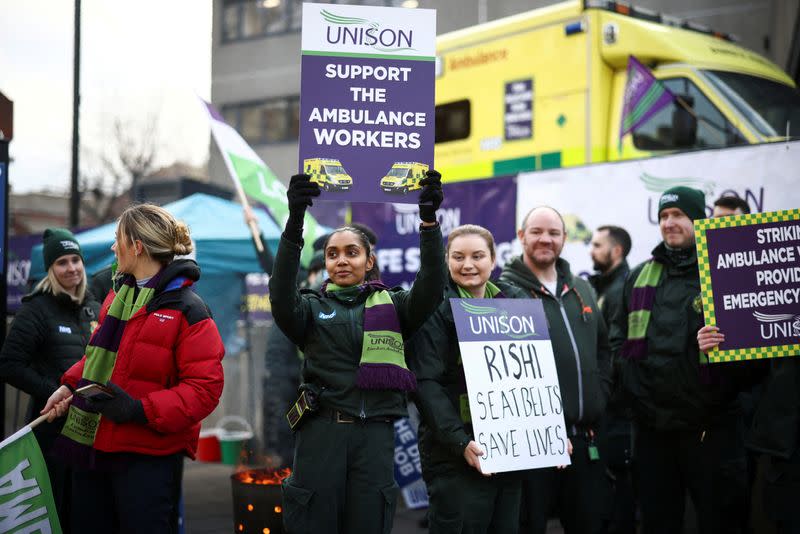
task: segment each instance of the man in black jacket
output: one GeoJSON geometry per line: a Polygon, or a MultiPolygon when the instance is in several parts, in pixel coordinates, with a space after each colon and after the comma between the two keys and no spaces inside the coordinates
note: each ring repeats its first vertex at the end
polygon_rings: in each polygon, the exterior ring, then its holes
{"type": "MultiPolygon", "coordinates": [[[[633,534],[635,530],[635,505],[630,467],[632,450],[631,443],[632,436],[630,415],[618,393],[609,400],[607,413],[603,421],[602,442],[608,478],[612,483],[609,489],[605,511],[604,532],[618,534],[633,534]]],[[[631,249],[631,238],[627,231],[619,226],[607,225],[596,228],[590,246],[590,253],[596,273],[588,278],[597,293],[599,305],[606,323],[610,324],[612,318],[619,312],[625,280],[630,270],[626,259],[631,249]]]]}
{"type": "Polygon", "coordinates": [[[592,289],[586,281],[571,273],[568,262],[560,257],[566,238],[566,229],[560,214],[551,207],[540,207],[532,210],[524,219],[517,235],[523,247],[523,255],[515,258],[504,267],[499,281],[518,287],[532,298],[541,299],[548,324],[562,396],[568,435],[573,445],[572,464],[564,470],[553,468],[532,470],[524,473],[522,509],[526,511],[521,532],[544,534],[549,515],[556,507],[566,534],[594,534],[600,527],[604,476],[604,468],[599,456],[597,441],[598,424],[604,412],[610,389],[610,358],[606,325],[602,318],[592,289]]]}
{"type": "Polygon", "coordinates": [[[625,229],[617,226],[608,225],[598,227],[594,233],[590,245],[590,254],[596,274],[590,276],[589,280],[597,294],[598,302],[607,325],[609,324],[619,306],[625,280],[630,270],[627,261],[627,257],[631,249],[631,237],[625,229]]]}
{"type": "Polygon", "coordinates": [[[740,416],[735,390],[700,353],[696,337],[703,320],[693,222],[706,216],[703,191],[680,186],[665,191],[659,201],[659,225],[663,241],[652,251],[653,258],[633,269],[625,284],[621,309],[611,325],[611,342],[624,391],[632,405],[635,434],[634,456],[643,524],[642,534],[682,532],[686,491],[691,496],[696,512],[698,532],[728,534],[736,532],[725,527],[724,507],[744,488],[744,449],[736,446],[740,416]]]}

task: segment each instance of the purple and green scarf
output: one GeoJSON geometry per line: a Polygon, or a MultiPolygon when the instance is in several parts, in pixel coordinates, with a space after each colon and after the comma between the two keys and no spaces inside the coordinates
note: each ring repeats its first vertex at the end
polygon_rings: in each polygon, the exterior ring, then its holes
{"type": "MultiPolygon", "coordinates": [[[[118,350],[127,322],[137,311],[146,306],[155,294],[155,288],[161,276],[162,270],[150,279],[137,293],[136,279],[131,275],[125,275],[102,323],[93,334],[86,349],[86,360],[82,376],[76,387],[81,387],[92,383],[105,384],[110,380],[115,364],[118,350]]],[[[86,400],[76,395],[73,399],[61,434],[79,447],[83,446],[89,449],[93,446],[101,415],[90,408],[86,400]]]]}
{"type": "Polygon", "coordinates": [[[647,354],[646,334],[654,303],[656,291],[662,280],[663,264],[651,259],[645,265],[635,280],[631,294],[631,302],[628,317],[628,335],[620,350],[620,356],[627,359],[636,360],[644,359],[647,354]]]}
{"type": "MultiPolygon", "coordinates": [[[[631,303],[628,318],[628,337],[621,347],[620,356],[627,359],[636,360],[646,359],[647,351],[646,334],[654,304],[656,291],[662,280],[663,265],[652,258],[645,265],[635,280],[631,295],[631,303]]],[[[709,362],[706,354],[699,350],[699,359],[701,380],[705,383],[713,382],[714,378],[707,368],[709,362]]]]}
{"type": "Polygon", "coordinates": [[[321,288],[324,295],[331,297],[369,292],[364,309],[362,350],[356,383],[359,388],[370,390],[385,390],[414,391],[416,387],[416,378],[408,368],[405,361],[404,347],[399,318],[387,287],[379,281],[370,281],[358,286],[350,287],[341,287],[329,282],[321,288]]]}

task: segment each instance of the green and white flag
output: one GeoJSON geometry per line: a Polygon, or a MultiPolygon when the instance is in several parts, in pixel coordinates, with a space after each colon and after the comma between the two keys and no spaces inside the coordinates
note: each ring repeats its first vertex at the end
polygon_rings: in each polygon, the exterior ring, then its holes
{"type": "MultiPolygon", "coordinates": [[[[217,110],[210,103],[204,102],[209,116],[212,135],[219,148],[231,177],[238,191],[264,204],[279,227],[284,228],[288,216],[288,207],[286,195],[286,188],[273,172],[233,127],[227,124],[217,110]]],[[[304,247],[301,258],[303,263],[307,264],[313,253],[310,244],[324,232],[313,216],[306,212],[304,223],[304,230],[307,246],[304,247]]]]}
{"type": "Polygon", "coordinates": [[[0,443],[0,533],[32,534],[36,533],[47,534],[58,534],[62,533],[58,518],[46,465],[37,441],[30,427],[26,426],[0,443]]]}

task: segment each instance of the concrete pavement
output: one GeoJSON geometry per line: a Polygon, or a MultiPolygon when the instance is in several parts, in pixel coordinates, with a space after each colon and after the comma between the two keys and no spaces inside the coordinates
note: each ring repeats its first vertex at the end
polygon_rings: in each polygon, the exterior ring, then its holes
{"type": "MultiPolygon", "coordinates": [[[[232,490],[230,477],[235,471],[234,466],[215,463],[192,462],[186,459],[183,484],[184,496],[184,522],[186,534],[208,534],[235,533],[233,518],[232,490]]],[[[401,504],[397,509],[392,534],[423,534],[428,531],[419,527],[419,520],[425,516],[425,510],[417,511],[408,510],[401,504]]]]}
{"type": "MultiPolygon", "coordinates": [[[[232,490],[230,478],[236,468],[229,465],[191,461],[186,459],[183,482],[184,498],[184,525],[186,534],[211,534],[236,533],[233,520],[232,490]]],[[[401,502],[397,508],[392,534],[426,534],[428,530],[419,526],[419,522],[426,514],[425,510],[416,511],[407,509],[401,502]]],[[[551,521],[547,534],[564,534],[558,521],[551,521]]]]}

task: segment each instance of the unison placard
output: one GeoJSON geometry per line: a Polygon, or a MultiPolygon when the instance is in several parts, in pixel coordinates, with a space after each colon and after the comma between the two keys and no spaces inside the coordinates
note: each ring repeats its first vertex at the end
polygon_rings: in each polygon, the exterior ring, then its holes
{"type": "Polygon", "coordinates": [[[725,336],[725,341],[708,355],[710,362],[731,361],[790,356],[800,354],[800,209],[699,220],[694,223],[700,273],[702,301],[706,324],[716,325],[725,336]]]}
{"type": "Polygon", "coordinates": [[[322,200],[417,203],[421,180],[433,164],[434,134],[435,41],[436,15],[435,10],[304,3],[303,8],[301,98],[299,148],[299,168],[323,189],[322,200]]]}
{"type": "Polygon", "coordinates": [[[480,462],[483,473],[503,472],[566,465],[570,463],[560,387],[546,320],[541,301],[534,299],[450,299],[455,322],[466,380],[470,413],[475,439],[485,453],[480,462]]]}

